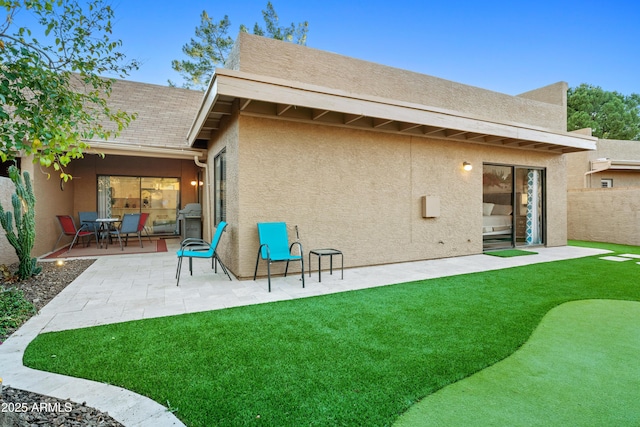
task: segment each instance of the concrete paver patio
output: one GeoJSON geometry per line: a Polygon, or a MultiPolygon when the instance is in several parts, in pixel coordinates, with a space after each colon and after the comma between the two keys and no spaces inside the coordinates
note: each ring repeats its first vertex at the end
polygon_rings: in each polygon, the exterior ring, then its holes
{"type": "Polygon", "coordinates": [[[0,375],[5,385],[86,404],[106,412],[126,426],[179,426],[183,424],[163,406],[145,397],[115,386],[30,369],[22,366],[22,359],[26,346],[40,333],[157,317],[314,296],[418,280],[506,268],[537,263],[603,254],[609,251],[577,247],[536,248],[537,255],[503,258],[479,254],[461,257],[347,269],[342,280],[335,270],[333,275],[323,274],[323,281],[319,283],[316,274],[305,277],[306,287],[302,288],[299,274],[272,278],[272,293],[267,292],[267,280],[229,281],[220,268],[215,275],[208,260],[194,260],[194,274],[190,277],[187,268],[183,269],[179,288],[175,282],[177,241],[169,241],[167,253],[159,253],[101,257],[71,284],[0,346],[0,375]]]}

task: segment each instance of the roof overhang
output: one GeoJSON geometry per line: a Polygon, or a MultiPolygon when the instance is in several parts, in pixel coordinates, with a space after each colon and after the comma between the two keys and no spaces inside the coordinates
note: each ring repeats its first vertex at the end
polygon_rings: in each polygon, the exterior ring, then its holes
{"type": "Polygon", "coordinates": [[[206,158],[206,150],[195,149],[187,147],[181,148],[166,147],[143,145],[137,144],[95,141],[88,142],[91,148],[87,152],[91,154],[119,155],[152,158],[163,158],[192,160],[197,157],[201,160],[206,158]]]}
{"type": "Polygon", "coordinates": [[[205,94],[204,100],[186,139],[191,147],[197,139],[209,139],[219,128],[223,117],[233,114],[234,106],[244,115],[266,116],[277,119],[298,121],[400,134],[419,136],[481,144],[557,153],[566,153],[596,149],[597,138],[581,134],[556,132],[517,123],[498,122],[443,109],[379,97],[351,93],[340,90],[226,69],[217,69],[205,94]]]}
{"type": "Polygon", "coordinates": [[[599,159],[591,162],[591,172],[601,172],[606,170],[619,171],[625,171],[629,172],[636,171],[640,172],[640,161],[624,160],[599,159]]]}

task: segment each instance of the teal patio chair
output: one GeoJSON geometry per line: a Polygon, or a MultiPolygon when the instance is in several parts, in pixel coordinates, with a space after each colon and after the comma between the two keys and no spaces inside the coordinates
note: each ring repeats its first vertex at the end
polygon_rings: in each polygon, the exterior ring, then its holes
{"type": "Polygon", "coordinates": [[[289,245],[286,223],[282,222],[275,222],[271,223],[257,223],[260,245],[257,257],[256,266],[254,274],[254,280],[256,280],[258,265],[261,258],[267,261],[268,277],[268,289],[271,293],[270,266],[272,262],[279,262],[286,261],[286,266],[284,276],[287,276],[289,261],[300,261],[302,273],[302,287],[305,288],[304,275],[303,249],[301,243],[297,241],[289,245]],[[294,245],[297,245],[299,249],[299,255],[293,255],[291,251],[294,245]]]}
{"type": "Polygon", "coordinates": [[[220,259],[216,251],[218,245],[222,234],[227,224],[227,223],[223,221],[219,223],[213,239],[210,244],[202,239],[196,238],[189,238],[182,240],[180,249],[177,251],[178,263],[176,272],[177,286],[179,286],[179,282],[182,263],[183,258],[189,258],[189,267],[190,275],[192,275],[192,258],[199,258],[203,259],[212,258],[212,267],[217,273],[217,267],[216,263],[220,264],[221,268],[231,281],[232,280],[230,275],[226,268],[220,259]]]}

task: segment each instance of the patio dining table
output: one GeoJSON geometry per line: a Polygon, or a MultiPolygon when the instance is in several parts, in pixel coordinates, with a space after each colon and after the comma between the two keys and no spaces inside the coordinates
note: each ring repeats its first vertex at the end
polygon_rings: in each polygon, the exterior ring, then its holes
{"type": "MultiPolygon", "coordinates": [[[[100,248],[102,248],[104,239],[109,237],[111,231],[115,229],[115,224],[121,221],[121,219],[117,217],[113,217],[109,218],[98,218],[94,221],[99,224],[98,235],[100,239],[100,248]]],[[[108,247],[108,239],[105,243],[105,249],[109,248],[108,247]]]]}

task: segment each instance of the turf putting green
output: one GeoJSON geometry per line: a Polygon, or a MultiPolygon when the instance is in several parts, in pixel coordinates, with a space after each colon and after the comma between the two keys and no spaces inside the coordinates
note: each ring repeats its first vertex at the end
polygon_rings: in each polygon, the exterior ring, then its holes
{"type": "Polygon", "coordinates": [[[596,300],[583,300],[562,304],[548,313],[527,342],[516,353],[504,360],[465,379],[444,388],[422,400],[396,421],[394,427],[437,426],[503,426],[562,425],[580,426],[611,425],[640,425],[640,400],[637,395],[640,388],[640,326],[640,303],[628,301],[596,300]]]}

